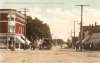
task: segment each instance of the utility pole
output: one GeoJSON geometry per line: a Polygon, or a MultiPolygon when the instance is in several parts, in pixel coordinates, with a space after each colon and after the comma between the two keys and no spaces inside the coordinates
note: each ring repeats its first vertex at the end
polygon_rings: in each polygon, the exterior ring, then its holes
{"type": "Polygon", "coordinates": [[[72,37],[72,28],[69,33],[70,33],[70,37],[72,37]]]}
{"type": "Polygon", "coordinates": [[[74,39],[75,37],[75,32],[76,34],[75,29],[75,23],[78,21],[71,21],[74,22],[74,33],[73,31],[74,35],[74,39]]]}
{"type": "Polygon", "coordinates": [[[26,42],[26,24],[27,22],[26,21],[26,16],[27,18],[26,14],[26,10],[28,9],[24,8],[24,12],[25,20],[25,44],[26,42]]]}
{"type": "Polygon", "coordinates": [[[70,33],[71,35],[71,40],[72,38],[72,32],[73,34],[72,30],[72,28],[70,33]]]}
{"type": "Polygon", "coordinates": [[[27,17],[26,12],[29,12],[26,10],[30,10],[26,8],[23,8],[24,12],[23,10],[25,18],[25,28],[24,32],[25,36],[25,42],[27,45],[26,38],[26,28],[27,20],[26,22],[27,17]]]}
{"type": "Polygon", "coordinates": [[[81,48],[80,46],[80,51],[82,51],[82,43],[83,31],[82,27],[83,19],[83,7],[86,6],[90,6],[88,5],[77,5],[75,6],[80,6],[81,8],[81,16],[80,29],[80,44],[81,48]]]}
{"type": "Polygon", "coordinates": [[[71,33],[74,33],[74,38],[71,40],[74,40],[74,42],[72,42],[72,46],[74,47],[75,43],[75,32],[76,34],[75,29],[75,23],[78,21],[71,21],[74,22],[74,32],[71,33]]]}

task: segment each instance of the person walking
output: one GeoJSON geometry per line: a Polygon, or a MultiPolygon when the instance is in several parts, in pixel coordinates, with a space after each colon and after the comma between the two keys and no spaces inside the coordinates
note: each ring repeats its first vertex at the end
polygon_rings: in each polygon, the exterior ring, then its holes
{"type": "Polygon", "coordinates": [[[75,47],[76,47],[76,51],[79,51],[79,42],[76,42],[75,47]]]}
{"type": "Polygon", "coordinates": [[[61,48],[62,50],[62,46],[61,44],[61,48]]]}

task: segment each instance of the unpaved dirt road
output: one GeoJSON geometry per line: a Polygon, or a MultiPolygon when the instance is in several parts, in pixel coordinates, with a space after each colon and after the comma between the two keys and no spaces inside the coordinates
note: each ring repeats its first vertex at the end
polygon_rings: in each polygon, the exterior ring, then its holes
{"type": "Polygon", "coordinates": [[[26,51],[22,50],[12,51],[3,50],[3,52],[1,49],[0,54],[1,59],[0,57],[0,63],[100,63],[100,52],[98,51],[90,51],[80,52],[76,52],[72,49],[61,49],[60,46],[54,46],[52,50],[24,50],[26,51]]]}

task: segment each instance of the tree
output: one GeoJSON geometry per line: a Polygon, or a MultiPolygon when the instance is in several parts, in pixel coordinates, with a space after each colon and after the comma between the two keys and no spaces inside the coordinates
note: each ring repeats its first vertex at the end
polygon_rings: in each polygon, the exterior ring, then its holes
{"type": "Polygon", "coordinates": [[[30,41],[39,39],[44,38],[51,38],[50,30],[49,26],[45,23],[42,23],[44,22],[38,19],[39,18],[31,19],[33,18],[29,16],[27,17],[26,30],[26,35],[27,37],[30,41]]]}
{"type": "Polygon", "coordinates": [[[57,44],[60,45],[64,44],[65,42],[64,43],[63,39],[55,39],[57,40],[57,44]]]}
{"type": "Polygon", "coordinates": [[[31,21],[32,23],[32,17],[28,16],[27,15],[26,24],[26,37],[31,41],[32,41],[31,38],[32,30],[30,29],[32,29],[31,25],[32,27],[31,21]]]}

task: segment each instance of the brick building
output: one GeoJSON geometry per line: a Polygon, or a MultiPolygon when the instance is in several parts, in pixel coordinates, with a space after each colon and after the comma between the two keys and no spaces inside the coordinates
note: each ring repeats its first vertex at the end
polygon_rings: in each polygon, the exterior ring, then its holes
{"type": "Polygon", "coordinates": [[[94,26],[93,24],[88,26],[84,26],[82,27],[83,31],[83,40],[87,35],[91,35],[93,33],[100,33],[100,25],[97,25],[96,21],[94,26]]]}
{"type": "Polygon", "coordinates": [[[7,46],[5,47],[10,48],[8,47],[12,45],[16,48],[21,48],[21,44],[29,44],[29,41],[27,40],[25,41],[24,31],[25,25],[25,17],[21,12],[14,9],[0,9],[0,45],[3,46],[7,46]]]}
{"type": "Polygon", "coordinates": [[[84,31],[83,35],[83,39],[82,44],[83,42],[83,48],[93,50],[93,49],[96,50],[100,50],[100,25],[97,25],[96,21],[94,26],[93,24],[88,26],[83,26],[83,33],[84,31]]]}

